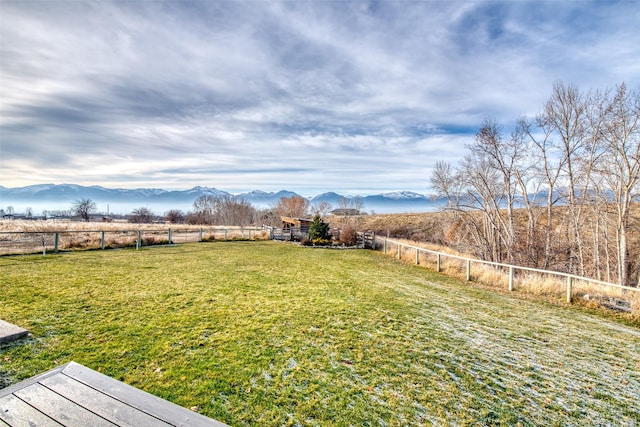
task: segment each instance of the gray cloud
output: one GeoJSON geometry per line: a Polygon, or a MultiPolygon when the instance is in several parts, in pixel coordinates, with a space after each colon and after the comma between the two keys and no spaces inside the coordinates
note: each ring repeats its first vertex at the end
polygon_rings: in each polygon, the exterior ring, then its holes
{"type": "Polygon", "coordinates": [[[290,189],[302,192],[327,191],[379,192],[403,188],[427,193],[428,171],[437,160],[458,160],[465,144],[486,117],[496,118],[508,127],[521,115],[538,113],[554,81],[561,79],[587,88],[601,88],[625,81],[632,86],[640,84],[640,35],[637,29],[640,13],[634,2],[488,2],[393,2],[282,2],[170,1],[148,2],[14,1],[3,1],[0,35],[1,95],[0,100],[1,186],[15,186],[46,182],[177,188],[206,185],[233,191],[290,189]]]}

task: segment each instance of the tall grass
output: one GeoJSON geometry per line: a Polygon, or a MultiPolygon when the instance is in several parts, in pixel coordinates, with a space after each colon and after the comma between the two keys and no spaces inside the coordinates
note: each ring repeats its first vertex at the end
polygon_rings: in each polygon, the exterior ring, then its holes
{"type": "MultiPolygon", "coordinates": [[[[598,284],[588,281],[574,280],[572,287],[572,294],[573,302],[592,308],[604,308],[629,312],[625,317],[633,323],[640,323],[640,292],[636,292],[598,284]]],[[[552,274],[547,274],[523,271],[518,271],[514,277],[513,290],[520,295],[537,297],[544,300],[561,303],[566,300],[566,278],[552,274]]],[[[396,259],[400,245],[400,260],[405,263],[418,264],[432,270],[437,269],[436,255],[419,251],[417,261],[415,249],[401,247],[405,245],[421,248],[458,257],[476,259],[470,255],[458,252],[451,248],[432,244],[428,244],[400,239],[387,240],[387,255],[396,259]],[[393,243],[395,241],[401,245],[393,243]]],[[[472,271],[471,278],[475,283],[501,291],[508,289],[509,277],[508,269],[482,264],[480,259],[472,262],[472,271]]],[[[466,280],[466,261],[442,255],[441,259],[440,272],[448,276],[466,280]]]]}

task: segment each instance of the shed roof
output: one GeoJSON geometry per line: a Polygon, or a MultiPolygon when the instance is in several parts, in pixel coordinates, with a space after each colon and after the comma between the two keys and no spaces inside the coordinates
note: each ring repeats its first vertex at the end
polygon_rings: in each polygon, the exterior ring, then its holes
{"type": "Polygon", "coordinates": [[[304,224],[306,225],[310,224],[313,220],[308,218],[302,218],[284,217],[285,216],[281,217],[283,223],[298,225],[304,224]]]}

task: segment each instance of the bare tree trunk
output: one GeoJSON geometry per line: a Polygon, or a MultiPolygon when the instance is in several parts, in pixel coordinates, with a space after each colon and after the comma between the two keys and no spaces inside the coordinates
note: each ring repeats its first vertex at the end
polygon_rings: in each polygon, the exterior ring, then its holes
{"type": "Polygon", "coordinates": [[[560,139],[562,150],[564,170],[564,177],[568,194],[567,206],[569,210],[570,239],[570,269],[583,275],[585,268],[584,262],[583,243],[581,229],[582,209],[585,193],[577,194],[577,190],[580,180],[578,165],[574,164],[580,157],[584,151],[587,143],[586,134],[588,126],[587,117],[588,101],[575,86],[565,86],[560,82],[556,82],[553,87],[552,95],[545,105],[543,116],[544,125],[553,129],[560,139]],[[573,259],[577,260],[577,265],[573,265],[573,259]]]}
{"type": "Polygon", "coordinates": [[[631,284],[630,276],[633,263],[630,259],[628,235],[631,224],[631,203],[637,196],[637,192],[640,181],[640,91],[629,92],[624,84],[618,86],[615,94],[602,111],[603,123],[602,129],[598,134],[604,146],[605,153],[602,157],[599,171],[614,197],[617,208],[616,226],[617,256],[618,263],[617,268],[618,282],[623,285],[631,284]]]}

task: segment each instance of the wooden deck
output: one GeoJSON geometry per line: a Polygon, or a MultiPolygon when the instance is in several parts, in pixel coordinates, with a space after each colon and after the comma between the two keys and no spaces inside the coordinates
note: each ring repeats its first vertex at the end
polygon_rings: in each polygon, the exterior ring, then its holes
{"type": "Polygon", "coordinates": [[[17,340],[24,337],[28,335],[28,331],[22,328],[12,324],[0,319],[0,344],[17,340]]]}
{"type": "Polygon", "coordinates": [[[71,362],[52,370],[4,389],[0,391],[0,426],[79,426],[128,426],[135,427],[158,426],[169,426],[220,427],[225,425],[121,382],[76,363],[71,362]]]}

